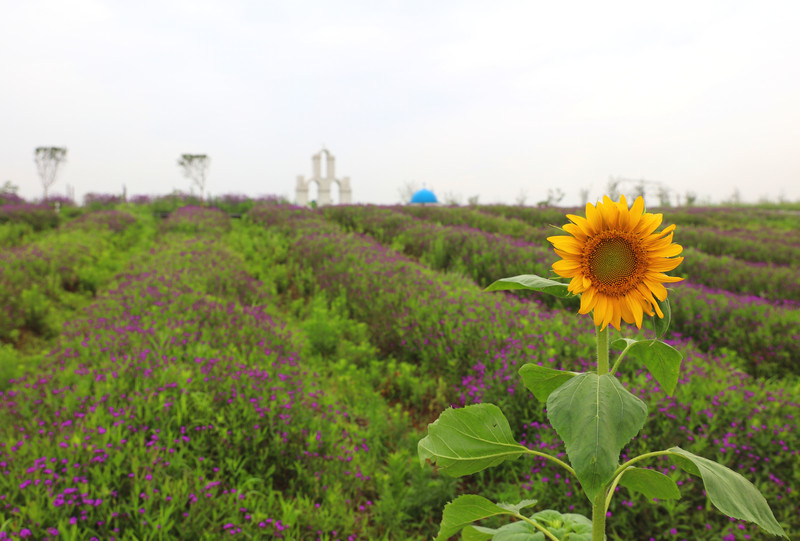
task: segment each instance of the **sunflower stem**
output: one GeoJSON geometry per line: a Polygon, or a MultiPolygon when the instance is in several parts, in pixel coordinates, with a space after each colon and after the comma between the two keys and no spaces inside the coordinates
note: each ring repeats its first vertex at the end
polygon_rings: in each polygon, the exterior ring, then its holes
{"type": "Polygon", "coordinates": [[[592,516],[592,541],[605,541],[606,511],[605,506],[606,494],[604,490],[597,495],[593,503],[592,516]]]}
{"type": "MultiPolygon", "coordinates": [[[[606,516],[606,491],[604,490],[597,495],[592,503],[592,541],[605,541],[606,516]]],[[[597,368],[597,374],[600,376],[609,373],[609,333],[608,326],[602,329],[596,325],[597,368]]]]}
{"type": "Polygon", "coordinates": [[[608,326],[601,330],[601,328],[597,325],[596,330],[597,358],[597,375],[603,375],[609,373],[609,335],[608,326]]]}

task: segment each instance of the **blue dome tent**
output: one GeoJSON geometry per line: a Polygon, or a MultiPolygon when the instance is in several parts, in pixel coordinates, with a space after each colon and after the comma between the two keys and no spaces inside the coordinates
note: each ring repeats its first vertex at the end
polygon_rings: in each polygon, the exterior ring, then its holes
{"type": "Polygon", "coordinates": [[[438,204],[438,201],[435,195],[432,191],[423,188],[414,193],[410,201],[411,204],[438,204]]]}

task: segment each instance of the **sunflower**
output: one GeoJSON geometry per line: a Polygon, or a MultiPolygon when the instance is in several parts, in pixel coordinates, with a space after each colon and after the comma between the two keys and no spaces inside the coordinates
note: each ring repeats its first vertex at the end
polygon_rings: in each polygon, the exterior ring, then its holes
{"type": "Polygon", "coordinates": [[[674,257],[682,252],[682,246],[672,243],[674,224],[655,234],[663,219],[663,214],[645,213],[643,197],[637,197],[630,209],[623,195],[618,203],[605,196],[602,203],[586,204],[586,217],[566,215],[571,222],[563,226],[563,230],[571,236],[548,237],[555,251],[562,259],[553,264],[553,269],[560,277],[571,278],[568,288],[571,293],[581,295],[580,315],[593,311],[594,324],[604,330],[609,323],[619,331],[621,319],[640,328],[644,315],[664,317],[656,299],[663,302],[667,297],[667,291],[663,284],[683,280],[663,273],[675,269],[682,261],[684,257],[674,257]]]}

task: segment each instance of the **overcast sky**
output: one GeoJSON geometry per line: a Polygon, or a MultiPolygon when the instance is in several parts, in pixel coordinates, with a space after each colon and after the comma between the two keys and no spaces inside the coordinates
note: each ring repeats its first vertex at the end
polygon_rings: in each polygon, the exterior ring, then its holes
{"type": "Polygon", "coordinates": [[[738,190],[743,200],[800,198],[800,2],[707,2],[399,1],[192,1],[0,0],[0,183],[10,179],[27,199],[41,196],[42,189],[32,157],[35,146],[66,146],[69,158],[51,192],[61,194],[72,184],[79,199],[87,192],[153,194],[190,189],[176,162],[182,152],[210,155],[209,193],[280,194],[293,199],[297,174],[311,175],[311,156],[325,145],[335,157],[338,176],[350,176],[355,203],[395,203],[404,184],[425,185],[441,195],[479,196],[479,202],[513,202],[523,194],[531,205],[558,187],[567,195],[561,203],[576,204],[583,188],[594,198],[604,193],[610,176],[661,182],[676,193],[694,192],[719,202],[738,190]]]}

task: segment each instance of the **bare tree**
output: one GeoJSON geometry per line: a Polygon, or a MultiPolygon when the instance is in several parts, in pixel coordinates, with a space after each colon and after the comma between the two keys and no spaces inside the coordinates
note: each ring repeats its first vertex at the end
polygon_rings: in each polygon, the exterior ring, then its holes
{"type": "Polygon", "coordinates": [[[16,195],[19,189],[19,187],[11,182],[10,180],[6,180],[0,188],[0,196],[7,195],[11,194],[16,195]]]}
{"type": "Polygon", "coordinates": [[[417,183],[412,181],[405,181],[398,190],[402,204],[408,204],[411,200],[413,196],[419,189],[417,183]]]}
{"type": "Polygon", "coordinates": [[[519,206],[525,206],[525,204],[527,197],[527,192],[523,187],[515,198],[515,204],[519,206]]]}
{"type": "Polygon", "coordinates": [[[658,195],[659,203],[660,207],[671,207],[670,196],[670,191],[666,186],[662,185],[658,189],[658,195]]]}
{"type": "Polygon", "coordinates": [[[645,195],[646,191],[645,185],[647,181],[641,179],[635,183],[633,190],[633,198],[634,200],[638,197],[645,199],[645,195]]]}
{"type": "Polygon", "coordinates": [[[205,154],[183,154],[179,160],[178,165],[183,168],[184,176],[191,179],[193,184],[200,190],[201,199],[204,200],[205,196],[205,190],[208,167],[211,159],[205,154]]]}
{"type": "Polygon", "coordinates": [[[609,178],[607,190],[609,198],[613,200],[619,200],[621,192],[619,190],[622,179],[620,178],[615,178],[610,176],[609,178]]]}
{"type": "Polygon", "coordinates": [[[462,195],[451,191],[448,191],[443,194],[442,200],[444,205],[453,206],[460,206],[462,203],[462,195]]]}
{"type": "Polygon", "coordinates": [[[561,201],[564,198],[565,194],[561,188],[552,189],[548,189],[548,196],[546,200],[539,201],[536,206],[542,207],[557,206],[561,201]]]}
{"type": "Polygon", "coordinates": [[[590,189],[588,187],[584,187],[579,190],[579,195],[580,205],[584,205],[589,202],[589,193],[590,189]]]}
{"type": "Polygon", "coordinates": [[[36,164],[37,170],[42,182],[43,188],[43,198],[47,199],[48,194],[50,187],[55,183],[60,166],[66,161],[67,149],[63,147],[37,147],[34,153],[34,160],[36,164]]]}

